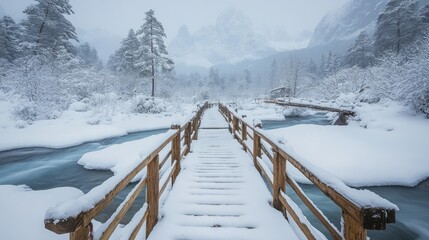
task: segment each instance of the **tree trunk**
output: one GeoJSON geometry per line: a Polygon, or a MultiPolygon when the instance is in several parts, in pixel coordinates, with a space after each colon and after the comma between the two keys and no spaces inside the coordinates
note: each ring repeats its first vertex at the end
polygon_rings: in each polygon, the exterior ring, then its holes
{"type": "Polygon", "coordinates": [[[153,55],[154,53],[153,33],[153,27],[151,27],[151,52],[152,56],[151,63],[151,67],[152,85],[152,89],[151,96],[154,97],[155,97],[155,63],[153,55]]]}

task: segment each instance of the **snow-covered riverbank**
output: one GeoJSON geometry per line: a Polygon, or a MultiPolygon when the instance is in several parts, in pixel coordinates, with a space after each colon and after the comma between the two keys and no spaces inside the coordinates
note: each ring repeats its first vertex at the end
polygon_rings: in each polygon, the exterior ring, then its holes
{"type": "Polygon", "coordinates": [[[101,109],[91,108],[87,103],[77,102],[71,105],[68,110],[64,111],[56,119],[42,120],[37,120],[30,123],[20,120],[15,116],[14,111],[17,107],[10,101],[0,99],[0,151],[28,147],[39,147],[62,148],[80,144],[86,142],[99,140],[107,138],[121,136],[133,132],[155,129],[168,128],[174,123],[183,121],[195,110],[196,106],[191,104],[179,104],[171,103],[171,107],[166,104],[165,110],[159,113],[135,113],[130,110],[131,107],[129,102],[116,102],[117,106],[104,107],[101,109]]]}
{"type": "MultiPolygon", "coordinates": [[[[414,186],[423,180],[429,177],[429,120],[422,115],[417,115],[406,108],[393,102],[385,102],[381,104],[367,104],[361,103],[353,107],[358,115],[351,119],[348,126],[334,126],[300,125],[266,131],[276,138],[287,144],[302,158],[335,175],[351,186],[370,186],[391,185],[414,186]]],[[[238,112],[253,117],[267,119],[278,119],[287,114],[290,110],[279,109],[279,107],[263,104],[259,106],[251,106],[244,110],[238,112]]],[[[294,169],[292,172],[300,182],[309,182],[294,169]]]]}

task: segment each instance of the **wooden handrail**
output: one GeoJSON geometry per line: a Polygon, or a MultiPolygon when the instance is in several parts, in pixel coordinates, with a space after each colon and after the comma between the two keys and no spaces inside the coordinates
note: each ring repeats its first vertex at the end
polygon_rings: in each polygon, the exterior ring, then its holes
{"type": "MultiPolygon", "coordinates": [[[[366,240],[367,234],[367,229],[376,230],[385,230],[386,224],[395,222],[395,214],[396,206],[378,196],[377,197],[385,202],[385,205],[371,207],[357,204],[347,192],[337,190],[332,182],[328,183],[323,181],[316,172],[312,171],[313,167],[308,163],[303,164],[282,148],[280,144],[275,142],[268,137],[257,127],[247,122],[247,118],[242,118],[232,109],[220,103],[219,109],[229,123],[233,126],[230,130],[233,135],[239,142],[243,143],[244,137],[236,133],[237,129],[249,129],[253,131],[253,152],[247,151],[253,156],[254,165],[260,173],[270,184],[273,189],[273,206],[277,209],[284,213],[285,208],[306,236],[310,239],[314,237],[308,237],[311,232],[306,224],[296,220],[298,216],[280,193],[285,193],[286,183],[289,183],[293,189],[304,203],[316,217],[327,229],[334,239],[358,240],[366,240]],[[323,216],[321,212],[309,198],[304,193],[294,181],[286,175],[286,162],[288,162],[297,169],[337,205],[341,208],[344,221],[342,232],[340,231],[323,216]],[[273,183],[265,169],[262,168],[262,154],[272,161],[273,171],[273,183]],[[273,155],[271,155],[264,145],[263,141],[271,147],[273,155]]],[[[336,183],[340,184],[340,187],[353,191],[353,189],[342,183],[339,179],[335,179],[336,183]]],[[[351,115],[355,113],[347,112],[351,115]]]]}
{"type": "Polygon", "coordinates": [[[134,166],[134,167],[129,173],[113,176],[78,199],[72,200],[49,210],[47,216],[49,216],[45,221],[45,228],[46,228],[58,234],[70,233],[70,240],[88,240],[93,238],[92,220],[104,210],[112,201],[143,169],[147,169],[147,174],[129,194],[125,200],[118,208],[109,220],[100,227],[96,237],[102,239],[108,239],[114,231],[119,223],[129,210],[132,204],[146,185],[146,202],[143,206],[148,208],[139,215],[140,220],[131,233],[130,239],[134,239],[137,235],[144,222],[146,221],[146,238],[150,233],[158,220],[158,211],[159,199],[171,180],[173,185],[180,171],[180,162],[181,158],[189,153],[192,141],[197,139],[202,114],[210,105],[206,102],[183,126],[175,125],[171,126],[172,132],[168,132],[164,141],[158,146],[145,158],[134,166]],[[95,198],[93,206],[88,209],[84,209],[79,213],[69,213],[70,216],[63,216],[59,212],[63,209],[69,206],[75,208],[81,199],[84,203],[84,200],[95,198]],[[162,167],[170,157],[172,165],[164,174],[168,174],[163,182],[160,189],[160,182],[159,175],[162,167]],[[159,154],[170,144],[171,148],[163,159],[159,160],[159,154]],[[182,155],[180,142],[182,131],[186,144],[182,155]],[[99,196],[97,192],[101,191],[105,192],[113,183],[114,187],[103,196],[99,196]],[[54,217],[59,214],[62,217],[54,217]]]}

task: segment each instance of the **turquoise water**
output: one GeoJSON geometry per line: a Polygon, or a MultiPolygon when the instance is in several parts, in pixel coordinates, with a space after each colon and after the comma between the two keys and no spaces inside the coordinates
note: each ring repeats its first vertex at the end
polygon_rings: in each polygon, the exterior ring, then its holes
{"type": "MultiPolygon", "coordinates": [[[[152,135],[166,132],[166,129],[161,129],[132,133],[124,136],[106,139],[98,141],[85,143],[80,145],[61,149],[37,148],[26,148],[0,152],[0,185],[8,184],[15,185],[26,185],[35,190],[41,190],[59,187],[74,187],[79,189],[86,193],[91,189],[100,184],[113,175],[110,171],[90,170],[86,169],[77,163],[83,154],[105,148],[114,144],[118,144],[139,139],[145,138],[152,135]]],[[[96,219],[105,221],[111,212],[125,199],[126,195],[135,184],[131,184],[120,193],[106,211],[96,219]]],[[[138,209],[144,202],[144,194],[143,192],[131,209],[131,211],[138,209]]],[[[130,216],[128,216],[124,221],[128,221],[130,216]]]]}

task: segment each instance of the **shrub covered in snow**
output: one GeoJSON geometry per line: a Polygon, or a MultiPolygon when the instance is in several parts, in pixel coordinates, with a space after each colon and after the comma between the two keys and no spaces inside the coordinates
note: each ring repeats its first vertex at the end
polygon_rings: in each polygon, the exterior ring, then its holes
{"type": "Polygon", "coordinates": [[[38,115],[38,112],[34,103],[30,102],[21,102],[17,104],[13,110],[13,113],[17,120],[22,120],[27,122],[31,122],[37,119],[38,115]]]}
{"type": "Polygon", "coordinates": [[[131,111],[135,113],[150,113],[155,114],[160,113],[166,111],[166,104],[164,100],[157,98],[149,97],[142,95],[138,95],[132,99],[131,111]]]}

